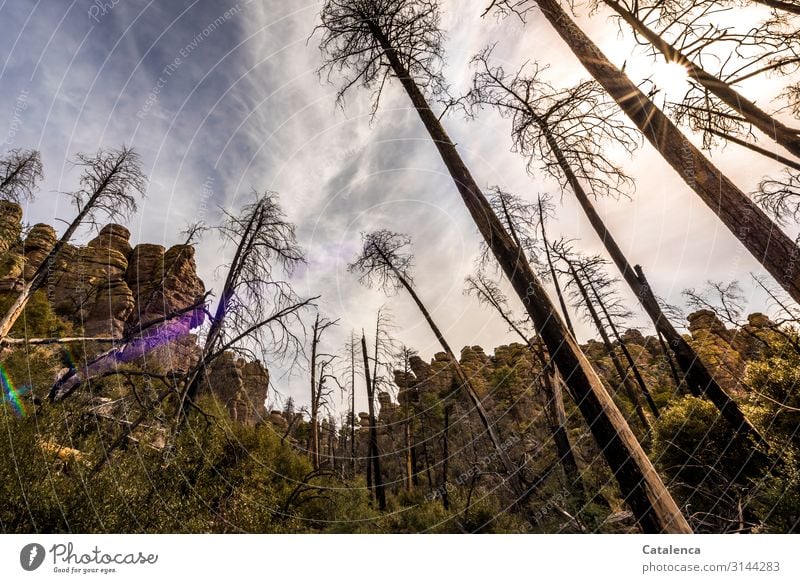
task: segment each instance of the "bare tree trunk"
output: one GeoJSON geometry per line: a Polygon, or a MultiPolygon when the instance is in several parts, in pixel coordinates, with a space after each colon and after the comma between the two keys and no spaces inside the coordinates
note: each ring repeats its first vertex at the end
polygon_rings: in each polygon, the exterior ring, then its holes
{"type": "Polygon", "coordinates": [[[781,10],[795,14],[800,14],[800,5],[793,2],[782,0],[752,0],[753,2],[767,6],[776,9],[781,10]]]}
{"type": "Polygon", "coordinates": [[[444,427],[442,439],[443,443],[442,481],[441,482],[441,496],[444,509],[448,511],[450,507],[448,487],[449,459],[449,437],[450,423],[449,421],[451,408],[451,404],[445,403],[444,408],[444,427]]]}
{"type": "Polygon", "coordinates": [[[540,224],[542,231],[542,240],[545,250],[546,258],[551,276],[561,308],[567,328],[574,338],[575,333],[568,310],[552,259],[551,253],[548,242],[545,227],[543,206],[541,199],[538,202],[540,224]]]}
{"type": "Polygon", "coordinates": [[[791,239],[756,205],[709,161],[652,102],[630,80],[626,75],[612,64],[598,48],[574,23],[556,0],[536,0],[543,14],[590,73],[606,90],[664,158],[787,292],[796,301],[800,301],[800,273],[797,266],[800,251],[791,239]]]}
{"type": "Polygon", "coordinates": [[[310,412],[310,431],[307,446],[308,453],[314,469],[319,469],[320,465],[319,460],[319,435],[318,412],[318,396],[322,387],[317,387],[316,374],[316,363],[317,347],[319,340],[319,312],[316,316],[313,328],[310,368],[311,375],[310,384],[311,395],[310,412]]]}
{"type": "Polygon", "coordinates": [[[693,62],[674,46],[670,44],[654,31],[649,28],[632,13],[613,0],[604,0],[604,3],[617,13],[633,30],[644,38],[663,55],[667,62],[674,62],[685,67],[688,75],[734,110],[741,114],[747,122],[760,130],[796,156],[800,156],[800,137],[797,130],[791,129],[762,110],[753,102],[743,96],[726,83],[715,77],[693,62]]]}
{"type": "Polygon", "coordinates": [[[663,312],[644,275],[641,268],[632,266],[601,218],[554,137],[545,125],[540,125],[548,143],[571,189],[590,223],[626,282],[653,322],[655,328],[666,340],[676,356],[676,360],[692,393],[696,396],[705,395],[719,410],[734,429],[744,435],[752,435],[758,441],[765,442],[744,414],[739,406],[718,383],[686,339],[677,331],[663,312]]]}
{"type": "Polygon", "coordinates": [[[736,144],[759,154],[771,160],[794,169],[800,171],[800,162],[791,159],[763,148],[732,135],[719,131],[713,128],[703,128],[707,132],[723,139],[728,142],[736,144]]]}
{"type": "Polygon", "coordinates": [[[440,153],[469,212],[504,272],[511,282],[540,333],[557,367],[570,389],[574,400],[579,407],[620,486],[622,494],[644,532],[690,533],[691,529],[664,485],[638,441],[574,339],[567,330],[540,282],[528,263],[502,226],[438,119],[431,110],[424,96],[377,25],[370,23],[372,33],[381,44],[391,65],[440,153]]]}
{"type": "MultiPolygon", "coordinates": [[[[521,469],[514,464],[505,450],[472,383],[427,309],[408,281],[395,268],[395,273],[399,281],[412,298],[439,342],[453,367],[458,385],[466,391],[478,414],[479,418],[500,462],[508,477],[511,486],[517,496],[522,498],[526,491],[521,474],[521,469]]],[[[391,264],[387,259],[387,264],[391,264]]]]}
{"type": "Polygon", "coordinates": [[[637,383],[641,392],[644,396],[653,415],[658,418],[660,413],[646,384],[640,373],[638,366],[629,351],[604,303],[591,279],[584,268],[583,272],[586,278],[586,281],[592,293],[597,304],[603,313],[612,333],[625,357],[637,383]]]}
{"type": "Polygon", "coordinates": [[[576,270],[572,264],[567,258],[563,258],[570,270],[577,287],[580,293],[583,298],[591,318],[600,335],[607,352],[620,379],[620,384],[624,389],[646,431],[651,430],[651,425],[642,408],[636,392],[631,385],[629,376],[622,365],[608,336],[604,326],[595,309],[592,301],[576,270]]]}
{"type": "Polygon", "coordinates": [[[97,189],[68,227],[35,271],[29,282],[23,282],[23,288],[0,322],[0,346],[1,346],[19,317],[20,317],[33,294],[45,284],[52,271],[57,257],[64,247],[68,244],[75,232],[85,219],[102,193],[103,189],[97,189]]]}
{"type": "Polygon", "coordinates": [[[656,334],[664,357],[667,362],[677,390],[682,386],[683,382],[677,370],[671,353],[660,331],[656,329],[656,334]]]}
{"type": "Polygon", "coordinates": [[[355,410],[355,343],[354,336],[351,331],[351,405],[350,409],[351,441],[350,447],[352,474],[354,478],[356,474],[356,433],[355,410]]]}
{"type": "Polygon", "coordinates": [[[383,481],[380,466],[380,457],[378,445],[375,413],[374,406],[374,388],[370,375],[368,355],[365,336],[362,334],[362,351],[365,365],[365,369],[368,397],[369,429],[369,443],[368,466],[371,470],[374,484],[374,494],[378,502],[380,510],[386,510],[386,502],[383,481]]]}

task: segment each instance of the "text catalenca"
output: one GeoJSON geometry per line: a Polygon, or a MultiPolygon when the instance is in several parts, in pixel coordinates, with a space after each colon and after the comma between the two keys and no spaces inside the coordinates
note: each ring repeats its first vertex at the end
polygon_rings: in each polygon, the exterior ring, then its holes
{"type": "Polygon", "coordinates": [[[642,552],[645,554],[659,554],[661,555],[666,554],[670,555],[679,554],[700,554],[701,550],[697,547],[676,547],[671,545],[667,546],[654,546],[645,544],[642,548],[642,552]]]}

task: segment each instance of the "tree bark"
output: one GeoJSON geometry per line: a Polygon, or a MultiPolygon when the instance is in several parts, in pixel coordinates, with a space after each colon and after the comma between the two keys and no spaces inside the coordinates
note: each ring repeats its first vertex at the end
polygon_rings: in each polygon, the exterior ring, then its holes
{"type": "Polygon", "coordinates": [[[655,328],[664,337],[674,353],[678,364],[692,393],[696,396],[706,396],[719,410],[735,431],[739,431],[744,435],[752,435],[758,442],[766,443],[744,414],[739,406],[718,383],[692,347],[674,327],[665,315],[644,276],[640,266],[632,266],[601,218],[554,137],[545,123],[540,120],[538,122],[566,180],[590,223],[624,279],[653,322],[655,328]]]}
{"type": "Polygon", "coordinates": [[[651,411],[656,418],[660,417],[660,413],[646,384],[640,373],[638,366],[629,351],[603,301],[594,284],[584,269],[583,271],[588,285],[610,328],[612,333],[618,344],[622,352],[647,403],[651,411]]]}
{"type": "Polygon", "coordinates": [[[511,487],[519,498],[524,497],[526,490],[521,475],[521,469],[514,464],[505,450],[485,409],[469,377],[463,368],[427,309],[409,282],[392,266],[399,281],[414,301],[452,364],[459,387],[464,389],[475,408],[484,429],[508,478],[511,487]]]}
{"type": "Polygon", "coordinates": [[[368,466],[371,470],[374,489],[374,494],[382,511],[386,509],[386,501],[383,481],[380,466],[380,458],[377,435],[376,421],[374,405],[374,390],[370,373],[367,349],[365,336],[362,335],[362,351],[365,364],[365,370],[368,398],[369,428],[369,443],[368,466]]]}
{"type": "Polygon", "coordinates": [[[0,322],[0,347],[2,346],[11,329],[23,312],[33,294],[43,286],[50,275],[57,257],[69,242],[76,231],[105,190],[108,178],[93,194],[43,260],[36,269],[30,281],[24,283],[21,291],[0,322]]]}
{"type": "Polygon", "coordinates": [[[795,14],[800,14],[800,5],[795,3],[783,0],[752,0],[753,2],[767,6],[774,9],[781,10],[795,14]]]}
{"type": "Polygon", "coordinates": [[[604,0],[605,4],[618,14],[634,31],[646,39],[656,49],[661,53],[667,62],[673,62],[685,67],[689,76],[735,111],[739,112],[747,121],[796,156],[800,156],[800,136],[797,131],[788,127],[758,107],[755,103],[743,96],[728,84],[706,71],[648,27],[632,13],[613,0],[604,0]]]}
{"type": "Polygon", "coordinates": [[[320,465],[319,460],[319,435],[318,412],[318,397],[321,387],[317,388],[316,375],[316,361],[317,347],[319,340],[319,314],[317,314],[313,328],[312,344],[310,366],[311,377],[310,382],[311,395],[310,408],[310,431],[307,446],[308,451],[314,470],[319,469],[320,465]]]}
{"type": "Polygon", "coordinates": [[[619,484],[623,497],[631,508],[643,532],[690,533],[691,529],[647,457],[638,441],[574,339],[568,332],[539,280],[494,213],[438,119],[431,110],[424,96],[377,25],[370,23],[372,32],[380,43],[393,70],[409,97],[440,154],[470,214],[538,329],[558,369],[561,373],[619,484]]]}
{"type": "Polygon", "coordinates": [[[756,205],[708,160],[652,102],[630,80],[625,74],[613,65],[592,41],[578,28],[556,0],[535,0],[542,12],[583,65],[611,96],[664,158],[787,292],[796,301],[800,302],[800,274],[798,263],[800,251],[791,239],[756,205]]]}
{"type": "Polygon", "coordinates": [[[620,379],[620,386],[623,387],[631,402],[637,415],[646,431],[651,429],[650,423],[642,408],[636,392],[631,386],[629,377],[621,363],[608,336],[604,326],[583,283],[582,282],[579,275],[571,262],[564,258],[567,263],[573,278],[580,293],[583,298],[591,318],[600,335],[607,352],[620,379]]]}

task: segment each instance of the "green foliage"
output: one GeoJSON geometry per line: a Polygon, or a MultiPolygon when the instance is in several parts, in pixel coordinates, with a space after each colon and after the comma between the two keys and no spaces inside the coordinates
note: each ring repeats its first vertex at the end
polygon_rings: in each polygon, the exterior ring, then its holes
{"type": "MultiPolygon", "coordinates": [[[[22,314],[15,323],[11,330],[10,336],[17,338],[24,338],[61,337],[67,335],[71,329],[71,325],[57,315],[53,310],[47,298],[46,290],[40,289],[31,296],[22,314]]],[[[5,314],[17,298],[16,294],[6,294],[0,295],[0,313],[5,314]]]]}
{"type": "Polygon", "coordinates": [[[285,444],[267,427],[247,428],[225,419],[223,410],[213,402],[205,402],[203,406],[220,420],[207,424],[202,416],[194,416],[170,449],[158,450],[147,445],[131,442],[126,449],[116,452],[112,460],[96,476],[89,473],[109,442],[108,431],[99,430],[78,442],[70,441],[65,427],[83,414],[60,406],[41,407],[27,418],[18,418],[7,403],[0,410],[0,429],[4,438],[0,453],[0,525],[5,532],[317,532],[362,518],[366,496],[343,486],[340,481],[325,477],[307,480],[311,469],[307,459],[285,444]],[[287,506],[291,493],[302,483],[313,485],[312,495],[299,496],[287,506]]]}

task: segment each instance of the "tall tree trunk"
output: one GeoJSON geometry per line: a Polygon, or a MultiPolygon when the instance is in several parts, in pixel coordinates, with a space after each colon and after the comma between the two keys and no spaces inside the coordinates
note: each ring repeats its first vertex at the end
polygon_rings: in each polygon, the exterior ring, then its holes
{"type": "Polygon", "coordinates": [[[374,493],[379,505],[380,510],[386,510],[386,501],[384,488],[380,465],[380,456],[378,444],[375,412],[374,405],[374,387],[370,376],[369,363],[365,336],[362,335],[362,350],[365,366],[365,372],[368,396],[369,430],[369,445],[368,464],[371,469],[374,486],[374,493]]]}
{"type": "Polygon", "coordinates": [[[733,143],[757,153],[771,160],[794,169],[800,171],[800,163],[794,160],[753,144],[735,136],[717,130],[713,128],[704,128],[704,130],[711,134],[721,138],[726,141],[733,143]]]}
{"type": "Polygon", "coordinates": [[[579,407],[620,486],[623,497],[631,508],[643,532],[691,533],[691,529],[631,430],[573,337],[568,332],[539,280],[494,213],[426,99],[377,25],[370,22],[372,32],[383,48],[396,76],[403,86],[441,156],[470,214],[538,329],[559,371],[569,386],[572,397],[579,407]]]}
{"type": "Polygon", "coordinates": [[[77,229],[82,223],[105,189],[105,185],[101,185],[87,202],[37,268],[29,282],[23,282],[22,290],[0,321],[0,348],[14,325],[23,312],[33,294],[43,286],[51,274],[57,257],[69,242],[77,229]]]}
{"type": "Polygon", "coordinates": [[[739,113],[751,124],[796,156],[800,157],[800,137],[797,130],[788,127],[759,108],[756,104],[739,93],[728,84],[703,69],[654,31],[648,27],[632,13],[613,0],[604,0],[605,4],[618,14],[634,31],[646,39],[656,49],[661,53],[667,62],[673,62],[685,67],[689,76],[731,108],[739,113]]]}
{"type": "Polygon", "coordinates": [[[636,363],[622,338],[614,322],[594,284],[584,268],[583,272],[589,288],[597,304],[600,308],[612,333],[620,348],[648,405],[651,411],[656,418],[660,417],[660,413],[646,384],[640,373],[639,369],[636,363]]]}
{"type": "Polygon", "coordinates": [[[319,314],[317,314],[313,328],[312,344],[310,366],[310,388],[311,392],[310,415],[310,429],[307,448],[314,469],[319,469],[319,435],[318,412],[318,394],[321,387],[317,388],[316,371],[316,359],[318,339],[319,321],[319,314]]]}
{"type": "MultiPolygon", "coordinates": [[[[526,489],[521,474],[522,470],[513,463],[498,437],[493,424],[490,420],[481,400],[474,388],[471,380],[463,368],[427,309],[409,282],[395,269],[395,273],[399,281],[414,301],[446,354],[453,368],[459,387],[464,389],[476,410],[482,425],[508,478],[511,487],[520,499],[525,495],[526,489]]],[[[391,265],[387,258],[387,264],[391,265]]]]}
{"type": "Polygon", "coordinates": [[[794,2],[785,0],[751,0],[756,3],[764,5],[774,9],[781,10],[795,14],[800,14],[800,6],[794,2]]]}
{"type": "Polygon", "coordinates": [[[625,74],[613,65],[591,40],[578,28],[556,0],[536,0],[543,14],[590,73],[605,89],[663,157],[788,293],[796,301],[800,302],[800,273],[798,266],[800,251],[791,239],[756,205],[706,158],[625,74]]]}
{"type": "Polygon", "coordinates": [[[350,419],[351,437],[350,450],[351,460],[352,476],[355,477],[356,473],[356,432],[355,409],[355,354],[356,346],[354,336],[351,331],[351,394],[350,419]]]}
{"type": "Polygon", "coordinates": [[[719,410],[735,431],[739,431],[743,435],[751,435],[758,441],[766,443],[744,414],[739,406],[718,383],[692,347],[675,328],[663,312],[644,275],[640,266],[632,266],[601,218],[554,137],[545,124],[539,124],[549,145],[576,198],[590,223],[629,287],[652,321],[656,329],[666,340],[673,351],[691,392],[696,396],[706,396],[719,410]]]}
{"type": "Polygon", "coordinates": [[[567,328],[574,338],[575,333],[568,310],[552,259],[551,253],[547,238],[545,226],[543,204],[539,199],[538,204],[540,223],[542,231],[542,240],[545,250],[546,258],[551,276],[561,308],[567,328]]]}
{"type": "Polygon", "coordinates": [[[449,457],[449,443],[450,417],[451,405],[445,402],[444,409],[444,426],[442,438],[443,454],[441,489],[441,496],[444,509],[449,510],[450,506],[448,489],[449,457]]]}
{"type": "Polygon", "coordinates": [[[680,390],[683,383],[682,379],[678,373],[675,363],[673,360],[673,356],[666,343],[663,336],[659,330],[655,330],[661,349],[663,355],[668,364],[673,380],[675,384],[676,390],[680,390]]]}
{"type": "Polygon", "coordinates": [[[488,293],[483,293],[485,300],[492,305],[512,331],[525,343],[534,359],[539,362],[542,369],[540,385],[546,400],[546,407],[551,432],[558,456],[566,477],[578,494],[583,494],[584,487],[566,428],[566,418],[560,381],[557,377],[557,373],[551,361],[544,353],[543,349],[532,341],[505,311],[501,305],[488,293]]]}
{"type": "Polygon", "coordinates": [[[585,302],[587,309],[594,324],[600,335],[607,352],[620,379],[620,385],[625,391],[646,431],[651,430],[651,425],[642,408],[636,392],[631,385],[629,376],[622,365],[610,340],[603,324],[584,285],[581,280],[579,275],[571,262],[565,258],[563,259],[567,264],[578,289],[585,302]]]}

